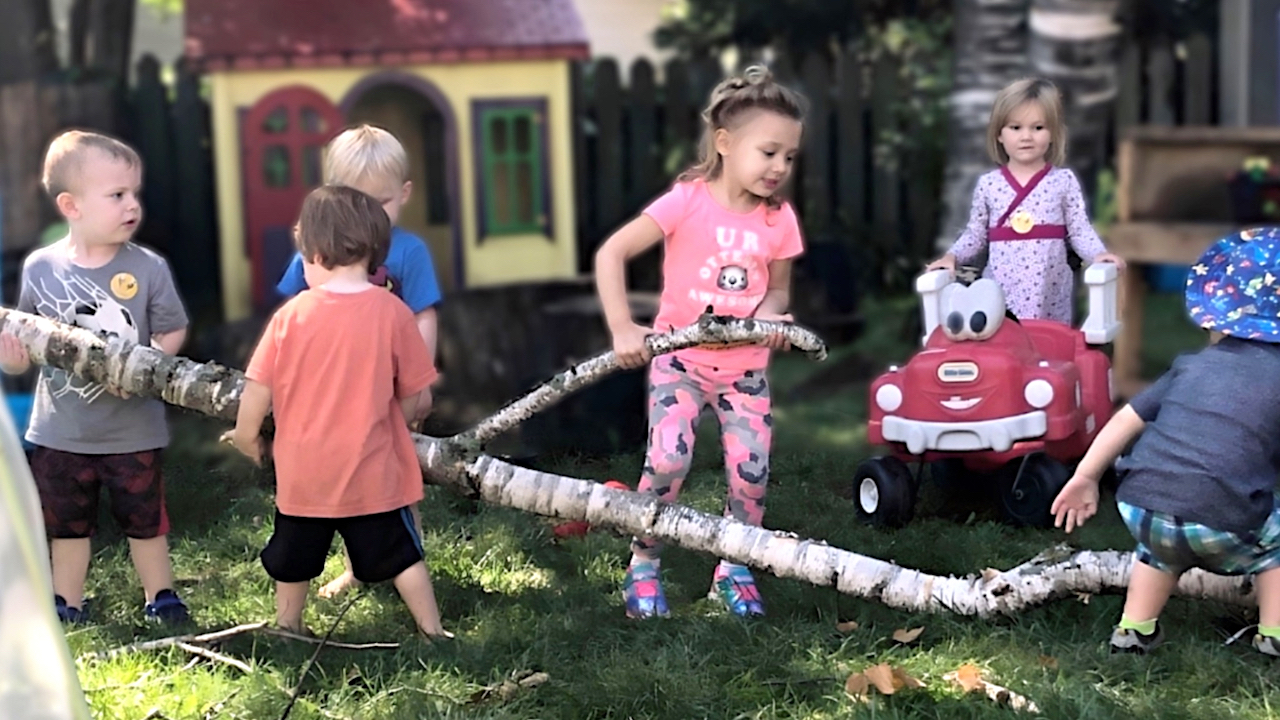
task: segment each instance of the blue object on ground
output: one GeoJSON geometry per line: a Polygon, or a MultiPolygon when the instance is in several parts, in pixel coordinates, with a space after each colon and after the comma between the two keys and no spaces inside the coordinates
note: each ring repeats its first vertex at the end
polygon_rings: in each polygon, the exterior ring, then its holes
{"type": "Polygon", "coordinates": [[[1181,295],[1185,290],[1189,267],[1181,265],[1151,265],[1146,268],[1145,274],[1147,282],[1153,292],[1162,293],[1176,293],[1181,295]]]}

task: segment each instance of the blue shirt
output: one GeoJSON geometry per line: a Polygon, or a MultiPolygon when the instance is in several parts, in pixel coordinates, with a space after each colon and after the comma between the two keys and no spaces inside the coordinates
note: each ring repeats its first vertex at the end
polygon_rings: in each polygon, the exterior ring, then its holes
{"type": "MultiPolygon", "coordinates": [[[[386,260],[370,278],[372,283],[386,287],[404,302],[414,315],[439,303],[442,298],[430,253],[424,241],[412,233],[398,227],[393,227],[389,252],[386,260]]],[[[276,287],[277,292],[286,298],[291,297],[307,289],[301,255],[296,253],[276,287]]]]}

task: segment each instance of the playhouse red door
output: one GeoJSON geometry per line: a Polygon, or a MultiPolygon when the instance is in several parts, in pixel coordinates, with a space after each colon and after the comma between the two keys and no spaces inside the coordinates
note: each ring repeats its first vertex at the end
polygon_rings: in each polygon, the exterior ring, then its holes
{"type": "Polygon", "coordinates": [[[292,229],[306,194],[322,183],[322,149],[342,127],[343,119],[339,110],[326,98],[314,90],[303,86],[292,86],[269,93],[242,116],[241,125],[247,254],[251,264],[251,285],[254,310],[266,312],[280,300],[274,287],[293,255],[292,229]]]}

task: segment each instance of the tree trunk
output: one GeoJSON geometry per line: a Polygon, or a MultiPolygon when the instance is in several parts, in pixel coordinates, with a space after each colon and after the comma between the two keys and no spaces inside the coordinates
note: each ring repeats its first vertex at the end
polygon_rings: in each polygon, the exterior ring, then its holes
{"type": "Polygon", "coordinates": [[[1092,202],[1098,168],[1104,163],[1106,133],[1111,110],[1118,92],[1121,26],[1116,22],[1121,0],[1032,0],[1029,16],[1030,35],[1028,53],[1032,70],[1054,82],[1062,92],[1069,137],[1067,150],[1069,166],[1077,173],[1086,191],[1086,202],[1092,202]]]}
{"type": "Polygon", "coordinates": [[[85,69],[93,70],[108,77],[118,79],[122,86],[128,83],[133,24],[137,0],[91,0],[87,11],[83,10],[83,46],[81,51],[85,69]]]}
{"type": "Polygon", "coordinates": [[[954,62],[953,85],[950,97],[950,130],[943,196],[944,209],[938,242],[939,249],[945,249],[956,239],[967,220],[977,178],[993,166],[986,149],[987,126],[995,96],[1002,87],[1024,75],[1027,70],[1027,12],[1029,0],[956,0],[954,10],[954,62]]]}
{"type": "Polygon", "coordinates": [[[58,64],[55,47],[55,36],[49,0],[3,0],[0,4],[0,86],[11,83],[38,79],[57,70],[58,64]]]}
{"type": "MultiPolygon", "coordinates": [[[[425,480],[490,502],[549,517],[578,520],[632,534],[654,536],[666,542],[769,572],[907,610],[984,616],[1015,613],[1051,599],[1124,588],[1132,558],[1130,552],[1076,552],[1056,547],[1009,571],[957,578],[933,576],[779,531],[772,531],[657,500],[655,496],[611,489],[597,483],[514,466],[479,452],[476,445],[490,430],[452,438],[413,436],[425,480]]],[[[162,399],[166,402],[226,420],[234,419],[245,380],[240,372],[214,365],[204,365],[115,338],[108,339],[40,317],[0,308],[0,332],[14,332],[36,363],[57,367],[113,388],[162,399]]],[[[533,396],[513,403],[485,426],[491,428],[511,421],[501,417],[525,416],[549,406],[569,391],[599,379],[618,369],[611,351],[571,368],[536,390],[533,396]]],[[[667,351],[696,344],[763,340],[777,326],[771,323],[707,319],[696,326],[650,339],[651,350],[667,351]]],[[[1185,595],[1239,604],[1252,603],[1251,588],[1243,581],[1193,570],[1182,577],[1178,590],[1185,595]]],[[[822,343],[801,327],[789,326],[786,331],[792,341],[821,357],[822,343]]]]}

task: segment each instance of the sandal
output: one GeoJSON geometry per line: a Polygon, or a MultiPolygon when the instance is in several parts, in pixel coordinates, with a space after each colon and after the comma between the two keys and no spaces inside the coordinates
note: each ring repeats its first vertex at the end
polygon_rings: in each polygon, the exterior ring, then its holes
{"type": "Polygon", "coordinates": [[[724,564],[717,566],[713,579],[713,588],[710,595],[722,601],[731,612],[740,617],[764,616],[765,612],[762,599],[749,569],[740,565],[730,565],[727,570],[724,564]]]}
{"type": "Polygon", "coordinates": [[[627,616],[631,618],[665,617],[669,616],[669,610],[660,581],[658,568],[652,562],[638,562],[628,568],[624,581],[624,592],[627,616]]]}

